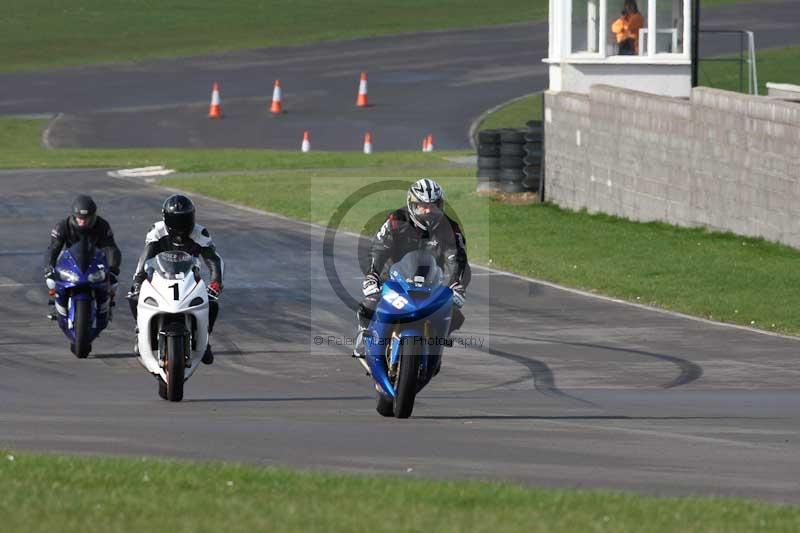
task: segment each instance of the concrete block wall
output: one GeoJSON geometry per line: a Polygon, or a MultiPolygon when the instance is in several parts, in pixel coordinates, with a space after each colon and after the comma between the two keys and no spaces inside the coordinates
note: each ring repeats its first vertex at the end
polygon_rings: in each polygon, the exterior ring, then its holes
{"type": "Polygon", "coordinates": [[[665,97],[607,86],[593,86],[588,94],[546,93],[546,191],[548,199],[567,208],[601,212],[641,221],[657,220],[684,226],[704,226],[711,229],[764,238],[800,248],[800,104],[706,88],[695,88],[689,100],[665,97]]]}
{"type": "Polygon", "coordinates": [[[792,84],[785,84],[768,82],[767,84],[768,96],[778,98],[797,101],[800,101],[800,86],[792,84]]]}

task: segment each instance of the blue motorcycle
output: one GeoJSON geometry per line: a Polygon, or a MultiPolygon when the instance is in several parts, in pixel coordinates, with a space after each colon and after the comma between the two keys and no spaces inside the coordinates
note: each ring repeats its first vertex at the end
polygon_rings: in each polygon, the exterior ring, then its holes
{"type": "Polygon", "coordinates": [[[55,296],[55,305],[58,323],[60,327],[71,342],[70,348],[73,354],[80,358],[86,358],[92,349],[91,343],[109,323],[110,295],[106,256],[84,237],[74,245],[61,253],[56,263],[55,296]]]}
{"type": "Polygon", "coordinates": [[[390,268],[389,277],[382,286],[381,297],[372,320],[364,338],[366,365],[376,384],[378,413],[386,417],[408,418],[412,412],[416,396],[440,370],[443,346],[453,346],[448,337],[452,308],[452,290],[444,284],[444,274],[432,255],[423,251],[415,251],[407,254],[390,268]]]}

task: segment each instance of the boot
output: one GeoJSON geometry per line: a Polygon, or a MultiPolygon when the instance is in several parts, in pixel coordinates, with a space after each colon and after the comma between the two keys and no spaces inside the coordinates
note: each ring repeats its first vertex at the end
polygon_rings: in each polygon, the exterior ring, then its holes
{"type": "Polygon", "coordinates": [[[210,343],[206,345],[206,349],[201,360],[202,360],[203,363],[207,365],[211,365],[214,361],[214,356],[211,347],[210,343]]]}
{"type": "Polygon", "coordinates": [[[364,335],[367,329],[366,327],[359,325],[357,330],[355,339],[353,352],[352,356],[356,358],[364,358],[366,353],[366,349],[364,339],[364,335]]]}
{"type": "Polygon", "coordinates": [[[58,315],[56,310],[55,309],[55,305],[54,300],[50,299],[48,302],[48,307],[49,311],[47,315],[46,315],[48,319],[52,321],[56,321],[58,319],[58,315]]]}

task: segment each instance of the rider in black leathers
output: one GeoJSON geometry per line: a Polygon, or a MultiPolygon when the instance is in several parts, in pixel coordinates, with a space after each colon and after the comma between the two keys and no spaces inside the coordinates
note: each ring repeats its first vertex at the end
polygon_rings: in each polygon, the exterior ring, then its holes
{"type": "MultiPolygon", "coordinates": [[[[380,285],[388,276],[389,267],[409,252],[424,249],[433,253],[443,270],[446,282],[453,291],[454,304],[450,333],[463,325],[464,316],[460,309],[465,302],[465,291],[472,275],[467,259],[465,238],[459,225],[443,212],[443,190],[435,181],[423,178],[414,183],[409,190],[405,207],[392,212],[373,239],[370,250],[370,265],[362,285],[364,297],[358,309],[359,333],[367,328],[380,299],[380,285]]],[[[356,346],[357,354],[361,346],[356,346]]]]}
{"type": "MultiPolygon", "coordinates": [[[[45,254],[44,265],[44,277],[50,293],[49,306],[54,305],[53,297],[55,293],[56,262],[62,250],[69,249],[83,237],[88,238],[89,242],[99,249],[103,250],[106,255],[109,270],[110,298],[109,306],[114,306],[114,300],[118,284],[117,279],[120,271],[121,253],[115,241],[113,232],[108,222],[97,214],[97,206],[91,197],[87,195],[78,195],[72,203],[70,216],[61,220],[52,228],[50,244],[45,254]]],[[[54,320],[58,317],[55,311],[51,309],[48,317],[54,320]]]]}
{"type": "MultiPolygon", "coordinates": [[[[155,223],[146,236],[145,247],[140,257],[128,297],[131,310],[135,320],[137,316],[138,298],[142,282],[146,279],[145,262],[163,251],[184,251],[195,257],[202,257],[209,271],[208,293],[209,297],[209,335],[211,333],[219,311],[218,299],[222,290],[224,264],[216,249],[208,231],[202,226],[195,223],[195,207],[189,198],[178,193],[165,199],[162,209],[163,221],[155,223]]],[[[212,364],[214,358],[209,341],[202,360],[206,364],[212,364]]]]}

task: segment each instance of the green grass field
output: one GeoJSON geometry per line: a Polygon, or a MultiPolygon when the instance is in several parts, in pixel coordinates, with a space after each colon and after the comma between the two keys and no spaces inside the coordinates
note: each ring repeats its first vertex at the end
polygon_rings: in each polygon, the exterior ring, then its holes
{"type": "Polygon", "coordinates": [[[235,0],[224,2],[213,0],[174,1],[122,0],[27,0],[8,5],[0,22],[0,46],[4,51],[0,64],[0,71],[141,59],[150,57],[214,53],[230,50],[409,32],[531,21],[546,18],[548,0],[499,0],[492,2],[469,0],[404,0],[400,2],[388,0],[235,0]]]}
{"type": "Polygon", "coordinates": [[[787,532],[800,530],[800,507],[780,506],[729,499],[693,498],[656,498],[624,493],[531,489],[505,483],[433,481],[396,476],[347,476],[217,463],[192,463],[162,460],[85,458],[4,453],[0,454],[0,513],[4,533],[59,531],[63,533],[136,533],[147,531],[195,532],[200,533],[271,531],[292,532],[425,531],[448,532],[646,532],[787,532]]]}
{"type": "Polygon", "coordinates": [[[465,174],[469,169],[453,168],[453,164],[443,158],[449,155],[465,155],[466,152],[437,152],[430,154],[419,152],[377,152],[369,156],[358,152],[330,152],[316,151],[304,154],[260,149],[219,149],[213,150],[191,149],[70,149],[48,150],[41,146],[41,134],[48,121],[10,118],[0,118],[0,168],[38,168],[47,167],[70,168],[87,168],[126,167],[162,164],[170,168],[186,172],[273,169],[304,169],[313,176],[316,169],[352,169],[357,173],[373,168],[404,170],[411,172],[418,168],[465,174]]]}
{"type": "MultiPolygon", "coordinates": [[[[759,94],[767,95],[766,82],[800,84],[800,45],[777,49],[766,49],[757,51],[756,56],[759,84],[759,94]]],[[[740,91],[740,71],[738,62],[705,60],[701,60],[698,71],[700,85],[734,91],[740,91]]],[[[745,93],[748,83],[746,65],[741,83],[745,93]]],[[[735,56],[723,56],[727,61],[735,56]]],[[[738,54],[734,57],[738,59],[738,54]]]]}
{"type": "MultiPolygon", "coordinates": [[[[32,69],[135,60],[156,57],[213,53],[241,49],[430,30],[471,27],[541,20],[547,17],[548,0],[498,0],[491,2],[472,0],[405,0],[401,2],[385,0],[235,0],[220,2],[215,0],[171,1],[157,2],[149,0],[27,0],[8,3],[0,20],[0,70],[32,69]]],[[[736,3],[742,0],[702,0],[704,6],[736,3]]]]}
{"type": "Polygon", "coordinates": [[[522,97],[505,105],[485,116],[477,128],[478,131],[487,129],[510,128],[521,128],[526,126],[526,122],[532,120],[542,120],[542,93],[538,93],[522,97]]]}

